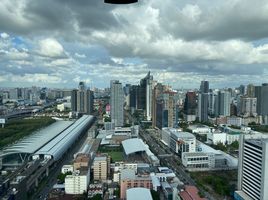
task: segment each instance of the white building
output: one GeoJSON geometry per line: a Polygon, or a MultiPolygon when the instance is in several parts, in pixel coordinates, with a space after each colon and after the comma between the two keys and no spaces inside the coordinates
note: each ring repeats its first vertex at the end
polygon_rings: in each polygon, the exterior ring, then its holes
{"type": "Polygon", "coordinates": [[[197,146],[197,152],[189,153],[186,152],[182,154],[182,164],[190,171],[198,171],[213,170],[218,169],[216,170],[231,169],[237,169],[238,164],[238,160],[235,158],[224,152],[217,150],[214,149],[209,146],[204,144],[204,143],[199,142],[197,146]]]}
{"type": "Polygon", "coordinates": [[[74,170],[74,169],[73,165],[63,165],[63,166],[61,170],[62,173],[64,174],[68,172],[73,172],[74,170]]]}
{"type": "Polygon", "coordinates": [[[189,126],[189,129],[192,130],[192,133],[196,133],[202,135],[204,135],[212,132],[210,131],[213,131],[212,128],[211,128],[207,126],[203,125],[199,124],[201,125],[193,125],[189,126]]]}
{"type": "Polygon", "coordinates": [[[238,191],[236,191],[234,195],[235,199],[256,200],[254,199],[263,200],[268,200],[268,167],[268,140],[267,135],[259,136],[247,136],[241,135],[240,139],[239,156],[238,184],[238,191]]]}
{"type": "Polygon", "coordinates": [[[195,152],[196,150],[196,139],[194,135],[190,133],[186,132],[182,132],[177,130],[178,129],[170,128],[164,128],[164,130],[169,132],[170,134],[170,146],[171,150],[177,153],[181,156],[181,153],[186,152],[195,152]]]}
{"type": "Polygon", "coordinates": [[[217,130],[217,131],[212,132],[208,134],[207,135],[207,142],[211,144],[216,144],[220,143],[225,144],[227,139],[227,137],[226,133],[224,133],[222,132],[217,130]]]}
{"type": "Polygon", "coordinates": [[[243,123],[243,119],[241,117],[231,116],[232,117],[227,117],[227,124],[230,125],[237,126],[241,126],[243,123]]]}
{"type": "Polygon", "coordinates": [[[82,194],[87,191],[88,185],[89,185],[90,177],[90,170],[86,171],[80,171],[78,170],[74,172],[73,175],[67,175],[65,178],[65,193],[68,194],[82,194]]]}

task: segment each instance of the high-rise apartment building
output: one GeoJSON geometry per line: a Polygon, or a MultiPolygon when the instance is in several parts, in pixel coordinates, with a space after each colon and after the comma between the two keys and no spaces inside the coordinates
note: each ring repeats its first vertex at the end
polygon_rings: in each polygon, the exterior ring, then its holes
{"type": "Polygon", "coordinates": [[[207,81],[201,81],[200,88],[200,93],[208,93],[209,91],[209,82],[207,81]]]}
{"type": "Polygon", "coordinates": [[[112,80],[110,84],[111,92],[110,104],[111,106],[111,119],[115,124],[115,126],[123,126],[124,124],[124,108],[123,110],[124,102],[124,97],[122,85],[118,80],[112,80]]]}
{"type": "Polygon", "coordinates": [[[94,158],[93,167],[93,176],[94,180],[104,181],[107,180],[108,174],[109,176],[110,164],[110,157],[106,156],[97,156],[94,158]]]}
{"type": "Polygon", "coordinates": [[[268,141],[267,136],[259,136],[245,135],[243,133],[240,137],[239,157],[238,184],[238,191],[235,192],[235,200],[268,200],[268,189],[267,191],[268,185],[268,141]]]}
{"type": "Polygon", "coordinates": [[[175,101],[175,96],[176,92],[172,91],[165,91],[165,92],[159,95],[157,99],[156,106],[156,117],[155,115],[156,121],[156,128],[157,126],[160,130],[161,129],[164,127],[177,127],[178,121],[178,106],[175,101]]]}
{"type": "Polygon", "coordinates": [[[230,111],[231,99],[231,95],[229,91],[219,91],[216,97],[215,108],[215,115],[218,116],[230,116],[230,111]]]}
{"type": "Polygon", "coordinates": [[[89,89],[87,89],[84,83],[85,82],[80,82],[79,85],[79,89],[76,89],[72,90],[71,95],[71,107],[73,112],[77,112],[87,114],[92,114],[93,110],[94,98],[93,91],[92,91],[89,89]]]}
{"type": "Polygon", "coordinates": [[[250,97],[244,96],[242,98],[241,96],[240,103],[240,114],[245,117],[254,116],[258,115],[257,114],[257,98],[250,97]]]}
{"type": "Polygon", "coordinates": [[[247,87],[247,92],[246,92],[248,97],[254,97],[255,95],[255,86],[253,84],[249,84],[247,87]]]}

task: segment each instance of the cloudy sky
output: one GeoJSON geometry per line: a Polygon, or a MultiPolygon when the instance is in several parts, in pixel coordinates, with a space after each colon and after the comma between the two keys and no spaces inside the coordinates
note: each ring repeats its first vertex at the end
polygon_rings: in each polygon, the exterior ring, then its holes
{"type": "Polygon", "coordinates": [[[180,88],[198,87],[201,80],[209,80],[214,87],[236,86],[242,84],[268,82],[268,0],[253,1],[249,0],[204,0],[200,1],[186,0],[140,0],[139,4],[127,5],[114,5],[104,4],[102,0],[1,0],[0,5],[0,86],[32,86],[32,85],[67,88],[76,87],[79,81],[85,81],[89,86],[108,87],[110,79],[118,79],[125,83],[136,83],[150,70],[156,80],[180,88]]]}

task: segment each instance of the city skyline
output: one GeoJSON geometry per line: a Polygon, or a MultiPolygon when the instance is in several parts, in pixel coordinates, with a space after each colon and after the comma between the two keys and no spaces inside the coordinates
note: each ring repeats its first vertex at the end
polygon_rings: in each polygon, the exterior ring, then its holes
{"type": "Polygon", "coordinates": [[[103,88],[109,86],[109,81],[115,79],[127,83],[136,84],[148,71],[152,72],[154,79],[177,88],[198,88],[201,81],[206,80],[212,83],[214,87],[232,87],[250,83],[260,85],[268,79],[267,35],[268,7],[265,1],[254,3],[240,0],[234,1],[216,1],[212,3],[208,1],[185,1],[175,2],[171,0],[164,1],[156,0],[145,0],[133,5],[107,5],[98,0],[86,1],[82,0],[74,2],[57,0],[44,2],[27,0],[10,2],[5,0],[1,2],[0,29],[0,86],[4,87],[33,86],[31,85],[64,88],[75,88],[79,81],[84,81],[89,85],[103,88]]]}

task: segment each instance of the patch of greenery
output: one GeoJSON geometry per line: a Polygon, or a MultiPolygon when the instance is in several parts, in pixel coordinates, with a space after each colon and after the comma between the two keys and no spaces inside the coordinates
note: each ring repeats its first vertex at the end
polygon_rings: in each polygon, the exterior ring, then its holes
{"type": "Polygon", "coordinates": [[[234,183],[236,183],[237,179],[237,171],[214,171],[212,172],[193,172],[191,173],[191,177],[195,180],[198,186],[209,192],[212,188],[215,193],[216,193],[222,196],[231,196],[235,190],[234,183]]]}
{"type": "Polygon", "coordinates": [[[65,173],[61,173],[57,176],[58,182],[59,183],[61,184],[65,182],[65,177],[68,175],[72,175],[72,172],[67,172],[65,173]]]}
{"type": "Polygon", "coordinates": [[[0,148],[2,148],[7,145],[12,143],[20,139],[33,133],[34,132],[55,122],[56,120],[53,119],[49,117],[40,117],[38,118],[34,118],[28,119],[30,118],[12,120],[8,121],[4,128],[0,128],[0,148]]]}

